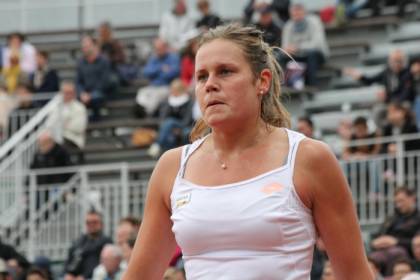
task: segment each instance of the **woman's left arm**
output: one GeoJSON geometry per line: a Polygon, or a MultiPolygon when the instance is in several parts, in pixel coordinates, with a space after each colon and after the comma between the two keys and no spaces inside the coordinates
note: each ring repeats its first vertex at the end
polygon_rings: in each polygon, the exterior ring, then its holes
{"type": "Polygon", "coordinates": [[[335,157],[326,144],[312,139],[305,139],[301,143],[297,154],[294,177],[294,182],[297,191],[302,200],[312,211],[314,222],[322,240],[325,244],[328,255],[331,261],[336,278],[342,280],[374,279],[373,275],[369,268],[364,248],[358,221],[356,215],[349,186],[335,157]]]}

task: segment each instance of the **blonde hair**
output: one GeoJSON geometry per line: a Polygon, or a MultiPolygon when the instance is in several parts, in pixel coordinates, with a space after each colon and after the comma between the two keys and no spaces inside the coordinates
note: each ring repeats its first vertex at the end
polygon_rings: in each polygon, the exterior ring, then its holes
{"type": "MultiPolygon", "coordinates": [[[[203,34],[199,43],[199,48],[204,45],[217,39],[223,39],[234,43],[239,46],[243,53],[245,58],[249,64],[255,80],[259,78],[262,70],[269,69],[272,74],[272,78],[270,87],[267,93],[263,95],[261,103],[261,111],[260,115],[263,121],[268,125],[276,127],[290,127],[290,116],[281,102],[281,85],[282,71],[280,66],[277,61],[273,52],[275,49],[263,41],[262,32],[253,27],[247,26],[245,27],[235,23],[218,27],[210,30],[203,34]]],[[[191,141],[197,140],[210,132],[210,129],[201,117],[196,123],[192,130],[190,137],[191,141]]]]}

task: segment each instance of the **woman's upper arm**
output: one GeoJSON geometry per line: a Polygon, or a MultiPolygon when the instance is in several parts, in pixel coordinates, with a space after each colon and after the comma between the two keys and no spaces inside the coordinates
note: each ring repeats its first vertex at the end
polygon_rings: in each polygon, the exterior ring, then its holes
{"type": "Polygon", "coordinates": [[[176,149],[167,152],[160,158],[150,178],[142,223],[127,271],[124,276],[124,280],[139,279],[151,280],[158,279],[162,279],[164,273],[175,250],[176,244],[172,230],[172,223],[170,219],[171,214],[170,205],[170,195],[175,178],[178,171],[181,153],[181,149],[176,149]]]}
{"type": "Polygon", "coordinates": [[[297,154],[294,180],[298,193],[312,210],[314,221],[321,238],[325,244],[326,249],[336,275],[337,279],[374,279],[369,269],[358,222],[349,187],[341,169],[335,157],[325,144],[311,139],[305,139],[301,144],[297,154]]]}

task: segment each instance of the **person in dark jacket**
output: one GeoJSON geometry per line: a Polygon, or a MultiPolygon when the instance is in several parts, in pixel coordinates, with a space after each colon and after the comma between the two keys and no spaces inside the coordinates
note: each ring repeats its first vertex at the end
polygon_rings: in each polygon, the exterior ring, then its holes
{"type": "MultiPolygon", "coordinates": [[[[49,168],[70,166],[71,162],[69,153],[59,144],[55,142],[50,132],[48,131],[44,131],[39,135],[38,140],[38,152],[34,156],[33,161],[31,165],[31,169],[36,169],[49,168]]],[[[70,176],[70,174],[50,174],[46,175],[37,175],[37,184],[43,185],[44,184],[53,184],[66,182],[70,176]]]]}
{"type": "Polygon", "coordinates": [[[345,74],[366,85],[370,85],[376,83],[383,85],[385,88],[385,92],[380,92],[380,99],[387,104],[392,101],[403,102],[408,102],[410,103],[414,101],[414,96],[412,86],[412,76],[408,67],[408,60],[404,52],[398,49],[390,52],[388,59],[388,64],[385,69],[376,75],[372,76],[367,76],[363,75],[358,71],[354,69],[348,68],[344,70],[345,74]]]}
{"type": "Polygon", "coordinates": [[[272,8],[271,6],[267,6],[263,8],[258,10],[259,15],[259,19],[256,25],[256,26],[259,30],[263,31],[263,35],[264,41],[268,43],[269,45],[281,47],[281,28],[273,21],[272,8]]]}
{"type": "MultiPolygon", "coordinates": [[[[407,108],[401,104],[397,102],[391,102],[387,108],[387,124],[383,127],[382,135],[386,137],[389,136],[398,136],[404,134],[410,134],[418,132],[417,127],[413,118],[411,111],[407,108]]],[[[420,140],[411,140],[404,143],[404,150],[407,151],[420,150],[420,140]]],[[[397,144],[395,143],[385,143],[382,148],[382,152],[392,154],[396,154],[397,144]]]]}
{"type": "Polygon", "coordinates": [[[37,67],[34,73],[30,75],[30,83],[32,92],[37,93],[46,93],[57,92],[59,89],[59,78],[56,70],[50,68],[48,61],[48,53],[44,51],[38,51],[36,57],[37,63],[37,67]]]}
{"type": "Polygon", "coordinates": [[[197,20],[196,27],[198,28],[202,28],[207,30],[216,27],[222,23],[221,18],[216,15],[211,13],[209,1],[207,0],[199,0],[197,3],[197,7],[201,14],[202,14],[202,18],[198,21],[197,20]]]}
{"type": "Polygon", "coordinates": [[[244,20],[246,24],[252,23],[252,19],[255,11],[259,9],[264,8],[267,6],[271,7],[272,9],[275,13],[279,20],[281,20],[284,24],[288,19],[289,21],[289,14],[290,0],[273,0],[270,4],[269,2],[271,1],[257,0],[250,0],[246,6],[244,10],[244,20]]]}
{"type": "Polygon", "coordinates": [[[166,101],[160,106],[160,112],[161,124],[159,130],[158,138],[156,142],[152,144],[148,151],[148,154],[153,157],[159,156],[161,152],[170,149],[187,142],[188,136],[193,122],[192,113],[193,102],[183,83],[180,79],[175,79],[171,84],[170,95],[166,101]]]}
{"type": "Polygon", "coordinates": [[[404,186],[396,189],[394,195],[394,201],[396,210],[394,215],[386,219],[386,220],[382,225],[378,233],[374,235],[371,245],[373,251],[369,256],[378,263],[379,263],[385,275],[389,276],[391,272],[389,269],[394,261],[400,258],[408,258],[409,255],[412,255],[411,248],[411,240],[420,229],[420,214],[416,207],[416,198],[414,190],[408,188],[404,186]]]}
{"type": "Polygon", "coordinates": [[[94,268],[100,264],[100,255],[103,248],[106,244],[111,244],[112,240],[103,234],[103,223],[101,215],[98,212],[90,211],[85,218],[87,232],[78,238],[73,244],[69,250],[68,257],[65,263],[65,280],[75,280],[81,276],[85,279],[90,279],[92,276],[94,268]]]}
{"type": "Polygon", "coordinates": [[[100,55],[100,51],[95,39],[90,36],[85,36],[82,40],[82,47],[83,57],[79,62],[77,68],[77,86],[79,98],[84,105],[92,109],[93,113],[91,120],[98,120],[100,116],[100,110],[103,103],[109,96],[112,92],[113,86],[112,78],[111,65],[109,61],[100,55]]]}

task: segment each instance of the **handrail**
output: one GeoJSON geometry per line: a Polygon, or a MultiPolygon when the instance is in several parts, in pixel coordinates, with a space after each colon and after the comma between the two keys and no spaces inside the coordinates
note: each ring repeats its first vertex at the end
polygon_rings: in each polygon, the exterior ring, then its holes
{"type": "Polygon", "coordinates": [[[49,102],[32,118],[17,132],[8,140],[0,147],[0,162],[15,148],[18,143],[24,140],[26,136],[38,126],[40,122],[48,116],[52,110],[56,107],[59,102],[61,98],[59,95],[57,95],[49,102]]]}

